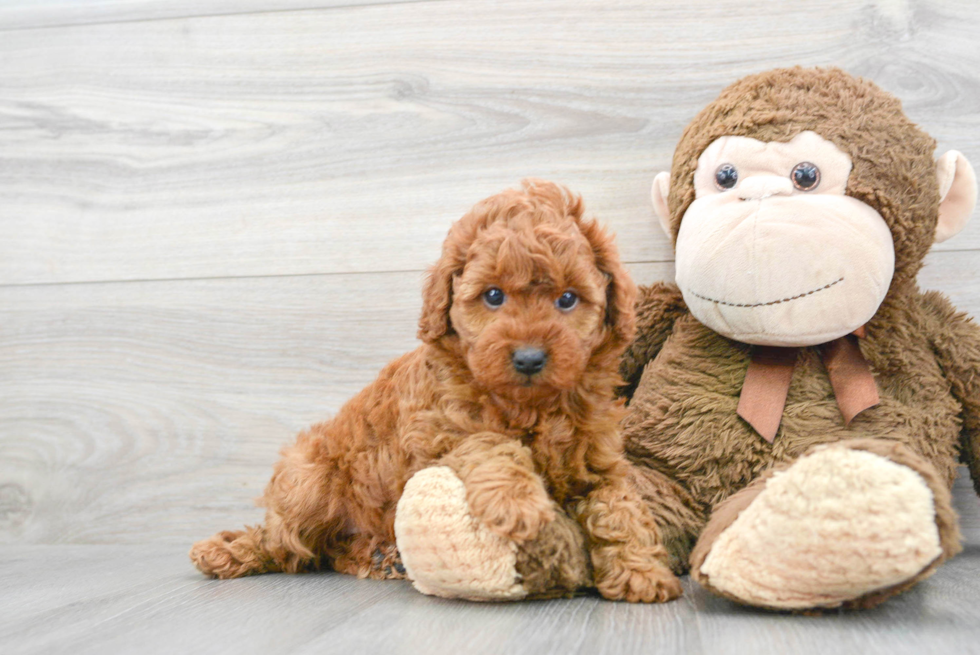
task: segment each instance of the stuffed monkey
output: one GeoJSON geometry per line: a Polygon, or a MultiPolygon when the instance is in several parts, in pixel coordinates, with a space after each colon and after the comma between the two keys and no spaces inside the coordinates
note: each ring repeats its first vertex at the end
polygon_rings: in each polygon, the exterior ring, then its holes
{"type": "MultiPolygon", "coordinates": [[[[623,430],[636,484],[655,515],[675,572],[687,571],[709,591],[748,605],[783,610],[872,606],[914,585],[961,548],[949,491],[961,460],[980,481],[980,329],[937,292],[921,293],[915,279],[930,245],[956,234],[969,219],[976,201],[976,178],[966,158],[952,150],[934,161],[935,142],[906,118],[898,100],[871,84],[836,69],[773,69],[741,80],[724,90],[685,130],[675,152],[671,173],[658,175],[653,186],[653,206],[676,250],[676,283],[642,287],[638,304],[639,334],[621,364],[630,406],[623,430]]],[[[434,536],[398,544],[407,563],[423,553],[430,557],[416,573],[416,587],[449,579],[460,583],[437,594],[463,596],[490,561],[503,564],[503,577],[523,590],[511,597],[567,593],[589,582],[587,567],[568,575],[577,547],[573,530],[537,544],[493,544],[506,558],[466,546],[480,535],[479,526],[464,528],[466,507],[456,502],[455,544],[434,536]],[[460,554],[478,553],[482,568],[459,563],[460,554]]],[[[449,516],[446,499],[407,492],[403,501],[417,524],[449,516]]]]}
{"type": "Polygon", "coordinates": [[[938,293],[921,293],[915,279],[930,245],[958,233],[970,216],[976,200],[976,180],[968,161],[954,150],[934,161],[935,142],[906,118],[898,100],[871,84],[840,71],[796,68],[750,76],[729,87],[688,125],[675,152],[671,173],[658,175],[653,186],[654,209],[676,248],[676,284],[656,284],[642,290],[638,306],[640,333],[621,366],[631,392],[630,412],[624,426],[627,449],[643,476],[645,493],[658,517],[676,571],[689,563],[691,575],[708,590],[748,605],[777,609],[872,606],[920,581],[961,548],[949,491],[960,460],[969,464],[974,480],[980,479],[980,329],[938,293]]]}

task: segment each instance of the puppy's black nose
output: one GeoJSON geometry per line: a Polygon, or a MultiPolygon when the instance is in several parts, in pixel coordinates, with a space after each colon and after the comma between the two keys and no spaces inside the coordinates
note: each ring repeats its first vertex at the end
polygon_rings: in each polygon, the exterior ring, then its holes
{"type": "Polygon", "coordinates": [[[537,348],[522,348],[515,351],[512,356],[512,362],[516,371],[525,375],[533,375],[539,372],[543,369],[547,359],[547,355],[545,351],[537,348]]]}

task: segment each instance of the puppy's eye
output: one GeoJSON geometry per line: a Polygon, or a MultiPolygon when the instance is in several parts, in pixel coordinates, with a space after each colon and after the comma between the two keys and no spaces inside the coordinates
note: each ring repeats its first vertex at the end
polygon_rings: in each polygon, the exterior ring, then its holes
{"type": "Polygon", "coordinates": [[[808,191],[816,188],[820,180],[820,172],[818,167],[811,163],[807,162],[801,162],[791,171],[791,178],[795,187],[800,190],[804,191],[808,191]]]}
{"type": "Polygon", "coordinates": [[[573,291],[566,291],[556,300],[555,304],[558,309],[562,311],[569,311],[575,307],[578,303],[578,297],[573,291]]]}
{"type": "Polygon", "coordinates": [[[493,309],[500,307],[503,303],[505,299],[505,294],[501,289],[494,287],[486,290],[482,295],[484,301],[487,306],[493,309]]]}
{"type": "Polygon", "coordinates": [[[723,164],[716,169],[715,178],[715,182],[718,188],[724,190],[730,189],[734,187],[738,179],[737,169],[732,164],[723,164]]]}

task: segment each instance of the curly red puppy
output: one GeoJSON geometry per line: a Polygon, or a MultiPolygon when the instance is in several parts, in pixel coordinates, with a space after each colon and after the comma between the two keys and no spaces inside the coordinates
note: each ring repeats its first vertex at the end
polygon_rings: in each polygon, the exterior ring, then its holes
{"type": "Polygon", "coordinates": [[[342,407],[337,416],[300,434],[296,443],[284,450],[261,502],[267,508],[266,525],[237,532],[222,532],[193,546],[190,557],[202,572],[220,578],[275,571],[297,572],[326,566],[363,577],[402,577],[393,528],[397,502],[410,476],[436,464],[450,467],[466,485],[470,510],[492,530],[519,543],[532,539],[554,516],[554,502],[579,521],[587,534],[597,587],[605,598],[661,602],[680,595],[680,584],[664,564],[666,555],[651,516],[629,484],[619,429],[621,403],[614,401],[619,357],[633,336],[635,287],[620,262],[613,240],[597,223],[583,219],[582,200],[550,182],[526,181],[522,191],[509,190],[481,202],[453,226],[425,286],[419,336],[424,345],[389,364],[375,381],[342,407]]]}

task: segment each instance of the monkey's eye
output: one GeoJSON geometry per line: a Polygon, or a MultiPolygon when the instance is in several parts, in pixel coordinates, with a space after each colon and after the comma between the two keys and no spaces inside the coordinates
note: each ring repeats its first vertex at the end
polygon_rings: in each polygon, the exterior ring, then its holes
{"type": "Polygon", "coordinates": [[[571,291],[565,291],[554,303],[559,310],[567,312],[574,308],[578,302],[578,295],[571,291]]]}
{"type": "Polygon", "coordinates": [[[738,179],[737,169],[732,164],[723,164],[715,171],[715,182],[718,188],[724,190],[730,189],[734,187],[738,179]]]}
{"type": "Polygon", "coordinates": [[[492,309],[496,309],[502,305],[505,299],[505,294],[500,288],[493,287],[486,290],[482,295],[485,304],[492,309]]]}
{"type": "Polygon", "coordinates": [[[796,165],[791,173],[791,178],[795,187],[800,190],[805,191],[813,190],[819,184],[820,178],[820,172],[818,167],[811,163],[807,162],[803,162],[796,165]]]}

